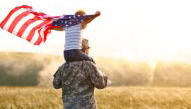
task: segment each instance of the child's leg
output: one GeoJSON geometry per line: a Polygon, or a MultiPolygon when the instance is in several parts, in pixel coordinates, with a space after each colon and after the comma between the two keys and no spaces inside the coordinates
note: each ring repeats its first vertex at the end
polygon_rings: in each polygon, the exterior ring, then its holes
{"type": "Polygon", "coordinates": [[[90,61],[95,63],[95,62],[92,58],[85,54],[79,49],[73,49],[71,50],[65,50],[64,53],[64,57],[66,62],[83,61],[90,61]]]}

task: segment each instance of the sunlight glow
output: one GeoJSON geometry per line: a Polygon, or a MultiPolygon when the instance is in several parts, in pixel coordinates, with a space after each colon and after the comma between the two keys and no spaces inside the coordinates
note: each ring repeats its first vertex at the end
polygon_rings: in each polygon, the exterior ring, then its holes
{"type": "MultiPolygon", "coordinates": [[[[87,29],[83,32],[83,37],[90,39],[90,44],[92,48],[91,52],[91,56],[96,57],[102,57],[123,58],[131,60],[146,60],[154,65],[157,60],[191,60],[191,19],[191,15],[189,14],[191,9],[191,4],[189,0],[178,1],[170,0],[162,0],[158,1],[148,0],[126,0],[128,1],[120,0],[114,0],[110,1],[108,6],[108,1],[99,0],[87,1],[89,0],[79,1],[72,0],[68,1],[58,0],[56,4],[53,0],[48,1],[46,0],[37,1],[31,0],[23,0],[11,2],[14,0],[8,0],[5,4],[0,4],[4,9],[0,11],[0,21],[4,20],[3,19],[10,10],[16,6],[22,5],[24,4],[31,5],[35,10],[44,12],[52,15],[73,14],[76,10],[80,9],[84,9],[89,14],[91,14],[98,10],[101,10],[102,15],[90,24],[89,24],[87,29]],[[46,5],[43,3],[46,2],[46,5]]],[[[56,32],[52,31],[52,34],[49,35],[46,43],[38,47],[36,46],[30,45],[30,43],[26,42],[22,39],[17,38],[7,32],[0,30],[0,51],[11,51],[28,52],[32,52],[50,54],[57,54],[61,55],[64,48],[64,32],[56,32]]],[[[0,0],[1,3],[4,1],[0,0]]]]}

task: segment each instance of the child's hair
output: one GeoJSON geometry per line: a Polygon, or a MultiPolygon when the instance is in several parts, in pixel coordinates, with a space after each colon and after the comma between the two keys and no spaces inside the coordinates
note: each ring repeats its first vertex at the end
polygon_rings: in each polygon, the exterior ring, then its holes
{"type": "Polygon", "coordinates": [[[81,10],[77,10],[79,11],[76,11],[75,15],[85,15],[86,14],[85,11],[81,10]]]}

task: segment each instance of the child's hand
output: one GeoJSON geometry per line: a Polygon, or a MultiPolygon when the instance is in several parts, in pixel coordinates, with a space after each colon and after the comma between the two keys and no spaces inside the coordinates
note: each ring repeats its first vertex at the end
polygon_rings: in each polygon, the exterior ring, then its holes
{"type": "Polygon", "coordinates": [[[95,15],[98,16],[102,15],[101,14],[101,12],[100,11],[96,11],[95,15]]]}

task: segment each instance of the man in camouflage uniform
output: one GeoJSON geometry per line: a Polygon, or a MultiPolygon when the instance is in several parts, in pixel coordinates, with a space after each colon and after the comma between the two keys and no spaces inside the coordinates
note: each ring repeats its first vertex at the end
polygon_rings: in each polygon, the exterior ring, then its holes
{"type": "MultiPolygon", "coordinates": [[[[64,109],[96,109],[96,105],[94,95],[94,88],[102,89],[106,87],[107,85],[108,77],[99,71],[94,63],[90,61],[76,61],[78,62],[73,62],[65,63],[61,66],[59,68],[54,75],[53,84],[54,88],[58,89],[61,88],[62,88],[62,99],[64,103],[64,109]]],[[[88,54],[88,51],[87,50],[89,49],[88,40],[84,39],[83,38],[82,45],[82,51],[87,54],[88,54]]]]}

